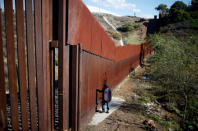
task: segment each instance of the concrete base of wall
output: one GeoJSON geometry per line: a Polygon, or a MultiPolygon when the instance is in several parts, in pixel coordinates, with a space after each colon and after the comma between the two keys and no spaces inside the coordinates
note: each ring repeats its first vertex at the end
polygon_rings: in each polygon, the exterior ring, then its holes
{"type": "MultiPolygon", "coordinates": [[[[92,121],[88,124],[91,125],[97,125],[107,118],[109,116],[115,111],[118,109],[119,109],[119,108],[125,101],[125,100],[118,97],[113,97],[111,103],[110,104],[110,108],[109,113],[103,112],[104,113],[98,112],[96,112],[92,118],[92,121]]],[[[106,106],[105,109],[106,111],[106,106]]]]}

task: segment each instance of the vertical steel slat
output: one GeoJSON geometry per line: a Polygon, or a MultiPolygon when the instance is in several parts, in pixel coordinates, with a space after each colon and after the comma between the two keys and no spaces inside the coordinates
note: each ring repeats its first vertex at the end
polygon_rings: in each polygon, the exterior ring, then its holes
{"type": "Polygon", "coordinates": [[[51,119],[50,96],[50,64],[49,59],[50,59],[49,55],[50,55],[49,47],[50,35],[50,31],[49,27],[51,22],[50,17],[50,13],[52,12],[49,12],[50,5],[50,1],[48,0],[42,0],[42,31],[43,53],[43,75],[44,79],[43,96],[38,96],[41,97],[42,97],[43,101],[44,104],[40,106],[42,106],[44,112],[41,113],[43,113],[44,125],[40,125],[39,130],[43,130],[48,131],[46,130],[51,130],[51,119]]]}
{"type": "Polygon", "coordinates": [[[37,72],[37,76],[38,96],[38,101],[39,121],[39,130],[51,130],[51,113],[50,104],[51,106],[50,99],[50,64],[49,59],[50,61],[49,52],[49,48],[50,30],[49,28],[51,24],[50,16],[49,7],[50,4],[48,0],[44,0],[40,1],[41,0],[35,0],[35,22],[36,42],[36,52],[37,72]]]}
{"type": "Polygon", "coordinates": [[[79,76],[78,77],[79,72],[79,45],[73,45],[71,46],[72,50],[71,54],[72,56],[70,57],[72,57],[70,62],[72,62],[71,65],[71,76],[72,82],[71,80],[72,94],[72,125],[71,123],[72,127],[72,131],[77,131],[78,127],[78,97],[79,99],[78,92],[79,82],[78,84],[79,76]]]}
{"type": "Polygon", "coordinates": [[[6,41],[7,47],[8,65],[8,75],[10,91],[11,107],[11,115],[12,121],[11,119],[12,125],[12,129],[15,130],[19,130],[18,112],[18,104],[17,87],[16,69],[15,56],[15,51],[14,34],[13,16],[13,4],[12,0],[4,0],[5,13],[6,31],[6,41]]]}
{"type": "Polygon", "coordinates": [[[7,118],[6,103],[6,96],[5,81],[4,63],[3,48],[2,30],[2,21],[1,17],[2,13],[1,14],[2,10],[0,8],[0,77],[1,75],[0,80],[0,94],[1,98],[0,103],[0,131],[6,130],[5,129],[7,125],[7,118]]]}
{"type": "Polygon", "coordinates": [[[54,70],[55,66],[54,62],[55,60],[55,50],[53,47],[50,52],[50,95],[51,93],[50,97],[51,103],[50,101],[51,105],[51,127],[53,131],[54,129],[54,116],[55,118],[54,113],[55,109],[54,105],[55,107],[55,101],[54,103],[55,97],[55,93],[54,82],[55,74],[54,70]]]}
{"type": "Polygon", "coordinates": [[[66,14],[67,13],[66,8],[66,0],[59,0],[59,16],[58,39],[59,43],[58,47],[59,51],[58,58],[58,73],[59,71],[58,80],[58,105],[59,105],[58,109],[59,115],[59,129],[60,131],[64,131],[68,129],[69,127],[69,48],[71,48],[67,45],[66,47],[66,30],[67,24],[66,26],[67,21],[66,14]]]}
{"type": "Polygon", "coordinates": [[[77,123],[78,121],[77,130],[80,131],[81,123],[81,95],[82,81],[82,72],[83,74],[82,67],[82,46],[80,43],[79,48],[79,54],[78,58],[79,56],[78,71],[78,118],[77,123]]]}
{"type": "Polygon", "coordinates": [[[25,44],[24,27],[24,15],[23,0],[15,0],[16,6],[16,17],[17,35],[18,53],[19,72],[19,81],[20,89],[21,103],[22,121],[22,129],[25,131],[29,130],[28,129],[28,121],[27,104],[27,90],[26,73],[26,63],[25,44]]]}
{"type": "MultiPolygon", "coordinates": [[[[44,102],[42,96],[43,98],[44,90],[44,85],[43,68],[43,52],[42,35],[42,30],[41,13],[41,0],[34,0],[35,20],[35,33],[36,51],[36,81],[38,92],[38,118],[40,130],[44,125],[44,110],[43,106],[44,102]]],[[[34,124],[34,128],[32,127],[33,130],[38,130],[38,129],[34,124]]]]}
{"type": "MultiPolygon", "coordinates": [[[[85,72],[83,73],[87,74],[85,76],[85,87],[84,87],[86,91],[84,92],[88,95],[85,95],[85,108],[86,112],[85,110],[86,113],[88,111],[89,97],[90,99],[89,94],[89,88],[88,84],[89,86],[88,81],[89,83],[88,78],[88,66],[89,68],[88,64],[89,66],[89,61],[88,56],[86,52],[84,52],[84,55],[85,59],[84,57],[85,61],[84,60],[85,65],[84,63],[85,69],[84,68],[85,72]]],[[[86,122],[87,124],[88,119],[87,121],[88,116],[85,117],[86,122]]]]}
{"type": "Polygon", "coordinates": [[[34,35],[34,21],[32,5],[32,0],[26,0],[26,23],[27,45],[27,49],[28,73],[28,82],[30,97],[30,107],[31,125],[31,129],[34,130],[37,128],[37,107],[36,90],[36,84],[35,77],[36,79],[35,64],[35,52],[34,35]]]}
{"type": "MultiPolygon", "coordinates": [[[[55,94],[54,85],[54,67],[55,69],[54,63],[55,53],[55,49],[54,47],[51,51],[50,49],[50,101],[51,117],[51,129],[54,130],[54,108],[55,110],[54,105],[55,107],[54,102],[55,97],[54,92],[55,94]]],[[[53,19],[53,0],[49,0],[49,39],[52,40],[53,40],[53,31],[52,33],[53,25],[52,23],[53,19]]]]}

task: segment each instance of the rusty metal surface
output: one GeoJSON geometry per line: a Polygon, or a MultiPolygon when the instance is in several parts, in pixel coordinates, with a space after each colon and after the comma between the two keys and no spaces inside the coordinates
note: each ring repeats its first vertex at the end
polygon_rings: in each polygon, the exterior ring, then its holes
{"type": "Polygon", "coordinates": [[[85,86],[87,87],[87,60],[89,59],[86,59],[86,54],[87,56],[86,52],[83,51],[81,54],[82,60],[82,65],[81,63],[82,68],[81,66],[82,71],[81,78],[82,76],[82,80],[81,87],[82,85],[81,90],[81,112],[83,116],[83,112],[86,112],[87,108],[87,89],[82,87],[85,86]]]}
{"type": "Polygon", "coordinates": [[[81,3],[80,4],[81,0],[68,0],[69,5],[68,8],[69,8],[68,11],[68,28],[69,26],[68,31],[68,43],[73,44],[81,43],[78,41],[79,35],[76,34],[81,32],[79,31],[80,23],[80,16],[79,16],[82,4],[81,3]]]}
{"type": "MultiPolygon", "coordinates": [[[[125,77],[139,65],[140,59],[142,60],[151,50],[152,49],[148,48],[147,43],[145,43],[141,45],[135,45],[119,47],[114,47],[112,40],[108,37],[106,33],[105,34],[101,28],[101,32],[100,27],[98,26],[91,30],[97,29],[97,32],[92,31],[91,37],[92,45],[90,51],[85,48],[82,54],[82,75],[83,81],[81,86],[82,90],[81,97],[81,121],[83,126],[89,119],[88,116],[92,116],[94,112],[89,112],[94,109],[95,109],[96,103],[96,89],[102,89],[105,82],[107,82],[110,86],[112,88],[116,87],[125,77]],[[139,57],[141,53],[143,57],[139,57]]],[[[102,95],[101,94],[97,96],[97,99],[101,99],[102,95]]],[[[96,25],[98,25],[97,22],[96,25]]]]}
{"type": "Polygon", "coordinates": [[[78,85],[78,121],[77,130],[81,130],[81,104],[82,98],[81,100],[82,96],[81,98],[82,92],[81,94],[82,90],[81,88],[82,86],[82,81],[83,83],[82,78],[83,80],[81,73],[82,75],[83,69],[82,71],[82,66],[81,66],[83,62],[82,61],[82,55],[83,57],[82,51],[83,53],[82,49],[82,45],[80,43],[79,48],[79,60],[78,71],[79,69],[78,76],[78,80],[79,78],[78,85]]]}
{"type": "Polygon", "coordinates": [[[36,127],[37,123],[37,110],[36,87],[36,82],[35,80],[36,76],[36,72],[35,57],[35,51],[34,34],[34,18],[32,10],[33,4],[31,0],[26,0],[26,19],[27,37],[27,54],[28,72],[28,84],[30,96],[30,113],[31,123],[32,127],[36,127]]]}
{"type": "Polygon", "coordinates": [[[13,5],[12,0],[4,0],[5,13],[6,31],[6,43],[7,47],[8,65],[8,72],[9,88],[10,92],[11,106],[11,115],[12,121],[11,119],[12,124],[12,128],[15,130],[19,130],[18,113],[18,104],[17,87],[17,80],[15,55],[14,35],[13,15],[13,5]]]}
{"type": "Polygon", "coordinates": [[[39,125],[39,130],[51,130],[51,119],[50,96],[50,72],[49,51],[50,46],[49,42],[52,34],[50,32],[50,24],[52,20],[50,18],[50,13],[53,13],[49,11],[50,5],[50,0],[42,0],[41,7],[42,5],[42,37],[43,53],[42,57],[43,63],[43,69],[44,85],[42,91],[43,89],[43,95],[38,97],[43,97],[43,106],[42,104],[43,112],[43,118],[42,118],[44,125],[39,125]]]}
{"type": "Polygon", "coordinates": [[[82,43],[83,52],[82,55],[82,72],[81,77],[82,75],[81,91],[82,89],[81,96],[81,119],[82,123],[86,123],[88,120],[90,115],[89,111],[93,110],[96,105],[96,98],[101,99],[101,94],[96,96],[96,89],[102,89],[105,82],[109,84],[112,89],[118,84],[132,71],[139,65],[140,59],[143,59],[146,54],[148,54],[146,46],[146,43],[141,45],[137,45],[121,46],[116,47],[114,43],[105,31],[95,19],[89,11],[87,7],[84,5],[82,1],[78,0],[69,0],[69,17],[68,39],[68,43],[73,44],[82,43]]]}
{"type": "Polygon", "coordinates": [[[70,71],[71,75],[70,77],[71,81],[70,85],[72,94],[69,95],[72,95],[71,101],[72,105],[70,106],[72,106],[71,115],[72,116],[71,119],[71,126],[73,131],[77,131],[78,129],[78,124],[79,118],[78,114],[79,104],[78,106],[79,98],[79,57],[80,59],[79,55],[80,55],[79,49],[79,45],[72,45],[71,47],[70,45],[71,51],[71,57],[70,55],[71,59],[70,58],[71,65],[71,69],[70,71]]]}
{"type": "MultiPolygon", "coordinates": [[[[47,99],[50,99],[50,106],[47,107],[51,109],[50,110],[48,114],[50,115],[49,124],[50,122],[51,126],[49,129],[54,130],[55,119],[54,114],[55,104],[54,99],[55,101],[55,91],[54,87],[55,79],[55,69],[54,71],[55,67],[55,49],[54,47],[54,51],[49,53],[49,68],[50,74],[49,72],[50,79],[49,77],[50,85],[50,91],[49,89],[50,95],[48,95],[49,98],[47,99]],[[54,59],[51,59],[52,58],[54,59]]],[[[49,36],[48,40],[51,41],[53,40],[53,0],[49,0],[49,4],[48,8],[49,14],[49,26],[48,24],[49,28],[49,36]]],[[[49,48],[51,47],[49,43],[49,48]]]]}
{"type": "Polygon", "coordinates": [[[56,39],[55,41],[51,41],[50,44],[50,48],[58,48],[58,41],[56,39]]]}
{"type": "Polygon", "coordinates": [[[82,43],[85,43],[83,44],[82,44],[82,48],[87,50],[88,51],[92,51],[90,50],[92,45],[90,44],[92,44],[92,40],[90,36],[86,35],[89,34],[90,34],[92,30],[91,31],[92,27],[91,29],[92,25],[92,19],[91,21],[90,17],[87,17],[86,19],[83,17],[89,15],[87,14],[88,12],[84,9],[86,8],[82,8],[80,12],[79,17],[81,21],[79,22],[81,23],[79,27],[80,32],[81,30],[81,35],[78,35],[78,40],[82,43]],[[86,27],[86,30],[84,30],[84,27],[86,27]]]}
{"type": "Polygon", "coordinates": [[[49,47],[50,45],[49,63],[50,61],[50,98],[49,96],[50,100],[50,105],[51,113],[50,111],[51,121],[51,129],[54,130],[54,113],[55,115],[54,111],[55,107],[54,105],[55,105],[54,99],[55,101],[55,90],[54,86],[55,80],[55,48],[51,46],[56,46],[57,49],[58,45],[58,41],[53,41],[53,28],[52,30],[53,26],[52,24],[53,14],[53,0],[49,0],[49,38],[51,41],[49,47]]]}
{"type": "Polygon", "coordinates": [[[68,43],[73,44],[82,43],[82,46],[85,51],[89,52],[89,54],[83,53],[83,64],[82,70],[83,68],[83,75],[82,73],[83,78],[82,93],[82,101],[81,106],[82,116],[86,117],[86,113],[94,107],[95,100],[93,99],[95,96],[95,87],[101,87],[105,80],[113,87],[117,84],[132,70],[139,64],[139,55],[141,51],[141,45],[135,45],[120,47],[115,47],[113,42],[91,14],[85,5],[81,1],[77,0],[69,0],[69,16],[68,43]],[[93,54],[97,55],[98,60],[89,56],[93,54]],[[98,64],[101,66],[97,69],[98,64]],[[119,77],[115,77],[115,73],[119,77]],[[95,71],[100,69],[100,72],[95,71]],[[111,61],[115,61],[114,63],[111,61]],[[96,76],[100,76],[99,78],[96,76]]]}
{"type": "MultiPolygon", "coordinates": [[[[3,45],[2,32],[1,33],[2,27],[2,23],[1,19],[2,21],[1,16],[0,18],[0,77],[1,75],[0,80],[0,94],[1,98],[0,103],[0,131],[4,131],[7,125],[7,118],[6,103],[6,96],[5,81],[4,65],[3,45]]],[[[2,10],[0,9],[0,17],[2,14],[2,10]]]]}
{"type": "MultiPolygon", "coordinates": [[[[81,87],[82,92],[81,97],[82,100],[81,105],[81,115],[82,123],[84,123],[84,121],[89,114],[89,111],[93,109],[94,108],[95,110],[96,102],[96,89],[103,89],[103,85],[106,81],[110,86],[112,88],[113,88],[118,84],[134,69],[139,65],[139,55],[136,55],[129,58],[121,61],[119,62],[113,62],[96,55],[88,53],[89,52],[84,51],[82,57],[83,62],[82,67],[82,75],[83,81],[81,87]]],[[[99,95],[97,99],[101,99],[101,95],[99,95]]]]}
{"type": "Polygon", "coordinates": [[[19,73],[19,85],[20,89],[21,103],[22,121],[22,128],[24,131],[28,130],[28,122],[27,101],[27,88],[26,71],[26,57],[25,46],[24,23],[24,14],[23,7],[24,9],[23,0],[17,0],[19,1],[15,1],[16,5],[16,21],[17,35],[18,55],[19,73]]]}
{"type": "Polygon", "coordinates": [[[73,44],[82,43],[82,48],[87,51],[103,57],[110,60],[117,61],[123,60],[128,58],[139,53],[141,49],[140,45],[136,45],[120,46],[116,47],[114,43],[103,28],[101,26],[95,19],[88,9],[81,0],[69,0],[69,18],[68,39],[68,43],[73,44]]]}
{"type": "MultiPolygon", "coordinates": [[[[41,2],[40,0],[36,0],[34,1],[35,17],[35,36],[36,54],[36,84],[38,91],[38,111],[39,127],[44,125],[44,121],[43,116],[44,108],[42,107],[43,105],[43,99],[39,96],[43,96],[44,81],[43,72],[43,56],[42,47],[43,49],[42,40],[42,29],[41,10],[41,2]]],[[[35,125],[31,125],[32,130],[37,131],[35,130],[39,130],[38,129],[37,125],[33,124],[35,125]]]]}
{"type": "MultiPolygon", "coordinates": [[[[118,84],[133,70],[139,65],[139,63],[151,50],[146,43],[141,45],[120,46],[116,47],[114,43],[105,31],[95,19],[81,0],[59,0],[55,8],[59,7],[59,10],[53,12],[52,7],[52,0],[26,0],[26,22],[28,77],[28,84],[30,92],[30,106],[31,130],[54,130],[54,56],[54,49],[50,51],[50,48],[58,48],[58,65],[59,63],[58,72],[58,119],[59,121],[58,130],[67,130],[71,128],[74,130],[79,130],[82,124],[87,123],[95,110],[96,100],[102,99],[102,94],[96,95],[96,89],[102,89],[104,83],[108,83],[112,89],[118,84]],[[55,25],[54,23],[54,27],[59,26],[57,30],[53,31],[52,24],[53,18],[58,18],[51,15],[54,14],[59,15],[58,20],[54,20],[55,25]],[[72,45],[76,47],[79,47],[78,43],[82,43],[82,50],[76,50],[70,49],[72,45]],[[54,41],[56,37],[58,37],[58,41],[54,41]]],[[[5,0],[6,35],[7,45],[9,81],[11,97],[11,104],[12,126],[13,130],[18,130],[19,126],[18,117],[17,87],[14,39],[13,12],[13,5],[12,0],[5,0]]],[[[23,4],[23,0],[16,1],[17,34],[19,69],[19,79],[22,113],[22,122],[23,130],[27,130],[28,126],[28,117],[26,107],[27,107],[26,68],[24,20],[23,4]]],[[[1,84],[0,93],[1,95],[5,95],[5,79],[0,79],[1,84]]],[[[1,75],[5,78],[3,62],[3,54],[0,54],[1,63],[0,67],[1,75]]],[[[0,101],[0,109],[6,112],[5,105],[6,97],[0,101]]],[[[0,34],[0,50],[3,50],[2,39],[0,34]]],[[[2,119],[0,117],[0,124],[2,123],[2,119]]],[[[3,116],[7,117],[5,112],[3,116]]]]}
{"type": "Polygon", "coordinates": [[[51,127],[54,131],[55,116],[55,90],[54,86],[55,80],[55,48],[52,48],[51,46],[50,53],[50,100],[51,106],[50,104],[51,112],[51,127]]]}
{"type": "Polygon", "coordinates": [[[91,38],[92,42],[91,40],[92,43],[91,50],[94,54],[101,54],[101,49],[102,51],[101,47],[102,39],[101,40],[102,36],[102,27],[100,26],[94,26],[99,23],[95,20],[93,22],[92,20],[91,35],[92,37],[91,38]]]}
{"type": "Polygon", "coordinates": [[[64,131],[69,129],[69,45],[66,46],[66,26],[67,28],[66,21],[66,14],[69,12],[66,12],[66,8],[67,4],[65,0],[59,0],[59,26],[58,37],[59,43],[58,47],[59,51],[58,58],[58,73],[59,71],[58,80],[58,100],[59,124],[59,130],[63,130],[64,131]]]}

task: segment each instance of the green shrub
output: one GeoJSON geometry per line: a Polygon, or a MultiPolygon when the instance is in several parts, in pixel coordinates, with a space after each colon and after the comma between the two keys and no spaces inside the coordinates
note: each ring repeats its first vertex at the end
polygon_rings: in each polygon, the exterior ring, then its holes
{"type": "Polygon", "coordinates": [[[55,58],[55,65],[58,66],[58,60],[59,59],[55,58]]]}
{"type": "Polygon", "coordinates": [[[197,96],[195,97],[193,98],[195,99],[191,99],[190,104],[188,109],[185,123],[185,127],[187,127],[187,131],[188,130],[192,131],[198,129],[198,117],[195,116],[198,116],[198,107],[197,109],[198,105],[198,96],[197,96]]]}
{"type": "Polygon", "coordinates": [[[195,10],[194,11],[196,10],[197,12],[198,8],[198,0],[192,0],[191,5],[191,10],[195,10]]]}
{"type": "Polygon", "coordinates": [[[181,10],[180,11],[183,16],[183,20],[187,20],[191,19],[190,13],[186,12],[188,11],[181,10]]]}
{"type": "Polygon", "coordinates": [[[117,30],[124,32],[132,31],[132,30],[140,27],[140,24],[131,22],[132,23],[129,23],[117,28],[117,30]]]}
{"type": "MultiPolygon", "coordinates": [[[[152,59],[152,63],[150,73],[150,78],[155,81],[161,86],[162,86],[167,93],[167,97],[169,98],[169,102],[175,103],[174,104],[181,114],[182,119],[181,123],[181,127],[186,130],[194,130],[198,128],[198,93],[197,89],[198,81],[198,72],[197,74],[198,66],[198,45],[197,40],[198,36],[197,33],[193,34],[188,33],[190,35],[185,37],[183,36],[175,36],[171,33],[169,34],[157,34],[150,36],[150,41],[155,53],[152,59]]],[[[197,21],[193,22],[197,24],[197,21]]]]}
{"type": "Polygon", "coordinates": [[[190,13],[189,11],[191,18],[196,19],[198,19],[198,11],[191,11],[190,13]]]}
{"type": "Polygon", "coordinates": [[[176,1],[171,7],[171,9],[184,10],[188,9],[187,8],[187,6],[184,2],[180,1],[176,1]]]}
{"type": "Polygon", "coordinates": [[[191,20],[191,28],[196,29],[198,29],[198,19],[195,19],[191,20]]]}
{"type": "Polygon", "coordinates": [[[166,128],[167,129],[171,128],[172,129],[175,131],[180,131],[181,129],[177,123],[173,121],[170,121],[162,119],[162,118],[155,114],[149,114],[148,116],[155,121],[166,128]]]}
{"type": "Polygon", "coordinates": [[[107,31],[109,35],[113,37],[113,38],[117,40],[121,40],[122,37],[121,34],[116,32],[112,30],[109,30],[107,31]]]}
{"type": "Polygon", "coordinates": [[[179,10],[174,8],[172,9],[171,9],[170,13],[170,17],[173,22],[181,22],[182,21],[191,19],[191,16],[189,12],[188,14],[188,12],[184,10],[179,10]]]}

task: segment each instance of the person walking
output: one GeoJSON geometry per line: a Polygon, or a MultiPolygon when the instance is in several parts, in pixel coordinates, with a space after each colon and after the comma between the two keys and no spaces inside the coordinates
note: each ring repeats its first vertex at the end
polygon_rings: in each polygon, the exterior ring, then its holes
{"type": "Polygon", "coordinates": [[[102,106],[102,112],[105,112],[105,103],[107,105],[107,109],[106,113],[109,113],[110,108],[110,104],[112,97],[112,92],[108,85],[109,84],[104,84],[104,89],[102,90],[98,90],[98,89],[96,90],[103,93],[102,106]]]}

